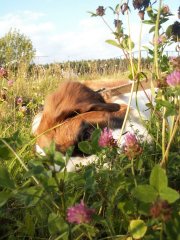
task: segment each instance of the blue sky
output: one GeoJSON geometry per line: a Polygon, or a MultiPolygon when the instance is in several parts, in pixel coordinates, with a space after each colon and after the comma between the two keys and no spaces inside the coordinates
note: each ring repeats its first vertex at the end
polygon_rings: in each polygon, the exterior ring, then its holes
{"type": "MultiPolygon", "coordinates": [[[[91,18],[87,11],[95,11],[98,6],[110,6],[114,7],[120,1],[108,0],[38,0],[8,0],[4,1],[0,0],[0,37],[6,34],[10,29],[16,29],[27,36],[32,40],[33,45],[37,52],[37,62],[54,62],[71,60],[94,59],[98,59],[119,57],[122,53],[121,50],[115,48],[105,43],[105,39],[113,39],[111,33],[100,18],[91,18]]],[[[136,12],[132,11],[133,13],[131,17],[131,35],[134,42],[137,44],[139,32],[139,19],[136,12]]],[[[178,1],[174,0],[167,0],[163,3],[169,5],[172,13],[177,13],[178,5],[178,1]]],[[[150,40],[147,25],[143,27],[143,34],[142,43],[147,44],[150,40]]],[[[107,12],[107,21],[113,28],[113,17],[109,9],[107,12]]],[[[127,19],[125,15],[120,18],[126,23],[127,19]]],[[[176,21],[178,17],[173,17],[172,22],[176,21]]]]}

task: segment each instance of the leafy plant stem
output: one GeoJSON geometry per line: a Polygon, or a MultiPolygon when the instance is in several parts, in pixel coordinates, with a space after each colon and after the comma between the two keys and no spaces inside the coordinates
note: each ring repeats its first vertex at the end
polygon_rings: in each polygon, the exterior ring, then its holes
{"type": "Polygon", "coordinates": [[[155,29],[154,47],[154,63],[156,75],[159,80],[160,75],[159,71],[158,56],[158,42],[159,32],[160,16],[162,1],[163,0],[159,0],[159,6],[156,20],[155,29]]]}
{"type": "Polygon", "coordinates": [[[131,102],[134,89],[135,83],[135,81],[132,82],[132,83],[130,95],[127,108],[123,123],[121,128],[120,135],[118,140],[119,144],[121,142],[121,138],[126,124],[128,116],[130,110],[130,106],[131,102]]]}
{"type": "Polygon", "coordinates": [[[174,125],[174,126],[171,137],[168,143],[164,156],[160,164],[162,167],[166,166],[167,162],[166,160],[168,155],[171,144],[177,130],[179,125],[180,117],[180,112],[179,114],[174,125]]]}
{"type": "MultiPolygon", "coordinates": [[[[120,143],[123,132],[127,121],[128,115],[130,110],[130,106],[132,99],[132,97],[134,89],[135,83],[135,79],[132,83],[130,94],[130,95],[127,108],[125,116],[121,130],[120,135],[118,140],[119,142],[120,143]]],[[[130,59],[130,61],[132,73],[133,79],[135,78],[134,67],[133,68],[132,52],[131,43],[129,40],[130,59]]],[[[130,27],[129,16],[127,12],[128,24],[129,34],[130,36],[130,27]]]]}
{"type": "Polygon", "coordinates": [[[138,74],[140,72],[141,60],[141,46],[142,32],[142,20],[140,23],[140,32],[139,36],[138,51],[138,74]]]}
{"type": "Polygon", "coordinates": [[[160,235],[160,240],[163,240],[163,222],[161,222],[161,226],[160,235]]]}
{"type": "Polygon", "coordinates": [[[130,28],[129,14],[127,10],[127,15],[128,25],[129,39],[128,43],[129,47],[129,49],[130,55],[129,53],[130,57],[129,55],[130,59],[130,62],[132,74],[133,80],[135,80],[135,75],[133,62],[132,55],[131,39],[130,28]]]}
{"type": "Polygon", "coordinates": [[[104,18],[105,17],[101,17],[106,26],[110,29],[111,32],[113,32],[113,29],[112,29],[104,18]]]}
{"type": "MultiPolygon", "coordinates": [[[[167,108],[163,107],[163,112],[162,127],[162,157],[164,160],[165,156],[165,146],[166,142],[165,144],[166,134],[166,118],[165,120],[166,109],[167,108]]],[[[163,98],[164,100],[164,97],[163,98]]]]}
{"type": "Polygon", "coordinates": [[[134,160],[132,157],[131,162],[131,170],[134,181],[135,187],[137,187],[137,183],[135,175],[134,166],[134,160]]]}

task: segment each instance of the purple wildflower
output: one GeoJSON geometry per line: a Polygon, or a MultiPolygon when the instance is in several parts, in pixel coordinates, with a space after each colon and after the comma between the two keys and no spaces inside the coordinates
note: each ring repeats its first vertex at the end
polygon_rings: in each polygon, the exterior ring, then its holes
{"type": "Polygon", "coordinates": [[[98,143],[100,147],[115,146],[113,147],[117,146],[117,141],[113,138],[112,131],[113,130],[107,128],[107,127],[105,128],[104,128],[100,136],[98,143]]]}
{"type": "Polygon", "coordinates": [[[5,77],[5,79],[8,75],[6,70],[2,67],[0,67],[0,77],[5,77]]]}
{"type": "Polygon", "coordinates": [[[23,100],[21,97],[18,97],[16,100],[17,104],[22,104],[23,100]]]}
{"type": "Polygon", "coordinates": [[[166,39],[165,35],[160,35],[156,40],[155,36],[153,41],[155,45],[156,41],[158,44],[162,44],[166,42],[167,39],[166,39]]]}
{"type": "Polygon", "coordinates": [[[142,153],[142,149],[136,137],[133,133],[127,133],[125,136],[125,142],[123,146],[123,150],[125,154],[129,159],[133,159],[134,158],[142,153]]]}
{"type": "Polygon", "coordinates": [[[13,86],[14,82],[13,80],[8,80],[8,81],[7,83],[9,87],[13,86]]]}
{"type": "Polygon", "coordinates": [[[21,106],[19,110],[23,113],[25,113],[27,111],[27,107],[26,106],[22,106],[22,108],[21,106]]]}
{"type": "Polygon", "coordinates": [[[180,71],[175,71],[173,72],[167,76],[167,80],[166,80],[168,84],[169,85],[173,87],[175,87],[180,86],[180,71]]]}
{"type": "Polygon", "coordinates": [[[82,199],[80,204],[76,204],[76,205],[67,209],[67,221],[70,223],[74,223],[78,224],[85,223],[89,223],[91,220],[92,215],[93,215],[95,210],[93,209],[88,208],[84,203],[82,199]]]}

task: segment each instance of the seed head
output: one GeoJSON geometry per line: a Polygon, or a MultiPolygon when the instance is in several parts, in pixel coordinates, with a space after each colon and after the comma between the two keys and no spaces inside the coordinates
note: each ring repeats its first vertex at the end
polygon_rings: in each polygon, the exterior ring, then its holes
{"type": "Polygon", "coordinates": [[[96,10],[96,14],[99,16],[104,16],[105,14],[105,10],[103,6],[99,6],[96,10]]]}
{"type": "Polygon", "coordinates": [[[145,12],[142,10],[141,9],[138,13],[139,16],[141,20],[145,20],[144,19],[145,12]]]}
{"type": "Polygon", "coordinates": [[[134,9],[143,10],[141,9],[145,10],[145,8],[147,8],[150,4],[150,0],[133,0],[133,5],[134,9]]]}
{"type": "Polygon", "coordinates": [[[162,8],[162,13],[165,15],[170,13],[170,10],[168,5],[164,5],[162,8]]]}

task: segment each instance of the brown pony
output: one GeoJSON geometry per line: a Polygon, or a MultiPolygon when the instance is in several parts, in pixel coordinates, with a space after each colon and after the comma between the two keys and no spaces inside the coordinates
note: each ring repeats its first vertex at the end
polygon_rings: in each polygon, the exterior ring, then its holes
{"type": "Polygon", "coordinates": [[[101,128],[107,127],[114,128],[120,128],[126,111],[126,104],[120,105],[116,103],[110,103],[105,101],[101,94],[78,82],[63,82],[56,91],[49,95],[46,99],[44,108],[43,112],[41,116],[41,120],[39,125],[35,132],[35,134],[39,136],[37,142],[38,145],[42,148],[49,146],[52,141],[54,141],[58,150],[64,153],[71,146],[76,146],[79,141],[90,139],[93,129],[98,126],[101,128]]]}

